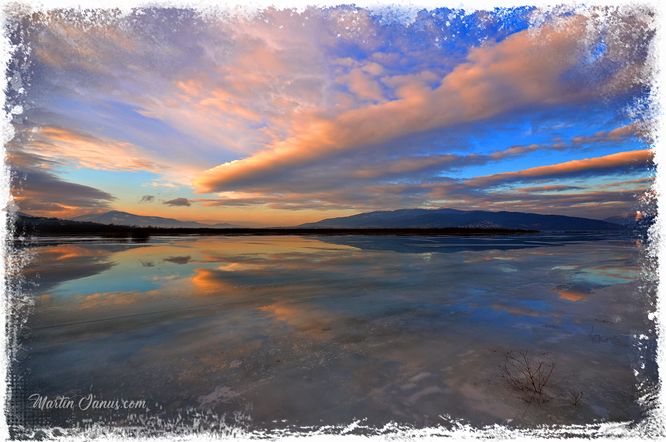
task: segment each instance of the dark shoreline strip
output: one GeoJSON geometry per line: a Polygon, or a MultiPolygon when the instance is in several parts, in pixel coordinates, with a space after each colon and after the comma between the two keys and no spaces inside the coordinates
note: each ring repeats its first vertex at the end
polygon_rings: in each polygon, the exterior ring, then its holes
{"type": "Polygon", "coordinates": [[[323,236],[358,235],[428,236],[478,236],[523,234],[538,233],[537,230],[518,229],[480,228],[336,228],[203,228],[161,228],[118,226],[113,225],[77,226],[64,225],[60,226],[50,226],[18,226],[14,231],[16,236],[78,236],[127,237],[137,238],[155,236],[206,235],[243,236],[325,235],[323,236]]]}

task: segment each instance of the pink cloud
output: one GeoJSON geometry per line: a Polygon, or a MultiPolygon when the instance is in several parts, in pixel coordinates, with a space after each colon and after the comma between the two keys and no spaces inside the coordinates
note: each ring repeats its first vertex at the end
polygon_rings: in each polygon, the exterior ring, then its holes
{"type": "Polygon", "coordinates": [[[382,101],[383,97],[381,89],[378,83],[369,75],[358,68],[354,69],[347,75],[346,80],[349,88],[354,94],[363,99],[374,101],[382,101]]]}
{"type": "Polygon", "coordinates": [[[527,105],[545,105],[576,101],[603,92],[591,85],[576,85],[563,80],[563,73],[573,68],[582,58],[586,49],[586,19],[576,16],[537,28],[517,33],[498,43],[489,43],[471,50],[466,61],[445,76],[434,90],[423,83],[423,79],[403,82],[397,90],[399,99],[352,109],[332,118],[309,115],[304,119],[293,124],[290,136],[272,142],[266,148],[242,159],[225,163],[205,171],[194,180],[195,191],[203,193],[241,188],[271,181],[289,174],[302,167],[323,161],[331,156],[386,142],[405,135],[483,119],[527,105]]]}
{"type": "Polygon", "coordinates": [[[121,141],[93,136],[77,131],[50,126],[36,128],[31,132],[32,138],[22,149],[26,151],[57,162],[62,161],[67,161],[82,167],[101,170],[117,170],[138,171],[143,170],[155,172],[160,170],[156,162],[135,145],[121,141]]]}

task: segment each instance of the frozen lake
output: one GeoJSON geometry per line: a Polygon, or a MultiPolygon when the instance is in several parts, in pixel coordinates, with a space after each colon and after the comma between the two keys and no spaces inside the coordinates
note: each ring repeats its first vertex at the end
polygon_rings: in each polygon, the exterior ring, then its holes
{"type": "Polygon", "coordinates": [[[444,423],[448,417],[479,425],[496,423],[516,425],[558,424],[637,420],[641,415],[639,380],[656,380],[653,349],[640,353],[636,347],[639,334],[650,335],[647,314],[652,294],[640,289],[641,243],[620,236],[542,234],[506,237],[206,237],[158,238],[141,244],[94,241],[45,242],[30,249],[32,260],[24,270],[25,289],[36,302],[20,340],[22,348],[14,371],[22,376],[15,398],[27,424],[73,426],[100,421],[115,425],[162,421],[191,423],[198,417],[206,422],[229,422],[252,429],[299,425],[348,424],[357,418],[374,427],[391,421],[421,427],[444,423]],[[510,381],[522,369],[509,358],[526,356],[530,367],[553,367],[540,395],[510,381]],[[78,402],[91,395],[100,400],[141,400],[147,406],[139,409],[81,409],[78,402]],[[51,398],[66,396],[76,402],[73,407],[34,408],[34,395],[51,398]]]}

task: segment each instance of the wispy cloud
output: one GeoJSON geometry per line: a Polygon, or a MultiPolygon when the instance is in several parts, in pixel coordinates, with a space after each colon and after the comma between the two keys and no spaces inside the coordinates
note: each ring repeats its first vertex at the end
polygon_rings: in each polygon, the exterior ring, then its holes
{"type": "Polygon", "coordinates": [[[154,201],[155,197],[154,195],[144,195],[139,199],[139,203],[150,203],[154,201]]]}

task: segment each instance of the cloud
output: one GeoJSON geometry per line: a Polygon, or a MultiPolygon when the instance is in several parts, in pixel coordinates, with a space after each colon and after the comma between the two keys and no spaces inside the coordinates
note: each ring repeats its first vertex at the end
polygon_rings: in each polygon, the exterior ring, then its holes
{"type": "Polygon", "coordinates": [[[637,150],[607,155],[601,157],[570,161],[553,165],[536,167],[514,172],[509,172],[474,178],[467,181],[467,185],[484,187],[514,182],[536,181],[547,179],[578,176],[623,173],[632,170],[646,170],[652,166],[654,153],[650,150],[637,150]]]}
{"type": "Polygon", "coordinates": [[[606,53],[597,60],[588,62],[591,53],[589,21],[582,16],[575,16],[516,33],[497,43],[488,43],[470,50],[466,61],[449,72],[434,89],[419,82],[404,82],[395,92],[399,99],[356,108],[331,118],[321,118],[310,115],[294,123],[291,135],[270,144],[267,148],[245,158],[225,163],[204,172],[194,180],[195,191],[202,193],[248,188],[258,185],[277,184],[286,177],[333,156],[388,142],[407,135],[482,120],[527,106],[550,106],[566,103],[573,103],[627,91],[632,85],[625,73],[644,61],[619,46],[609,46],[606,53]],[[622,65],[610,69],[609,60],[622,65]],[[600,68],[607,74],[599,77],[600,68]]]}
{"type": "Polygon", "coordinates": [[[394,160],[383,161],[373,165],[359,168],[351,171],[350,176],[356,178],[384,178],[405,175],[413,177],[421,173],[434,173],[476,165],[481,165],[506,158],[518,156],[537,150],[539,146],[535,144],[527,146],[514,146],[506,149],[485,154],[470,154],[466,155],[452,154],[426,155],[415,157],[405,157],[394,160]]]}
{"type": "Polygon", "coordinates": [[[578,190],[527,193],[517,190],[492,190],[467,187],[462,182],[448,181],[443,183],[389,184],[357,187],[353,193],[347,190],[306,195],[296,194],[289,194],[278,196],[268,195],[262,198],[250,198],[240,201],[236,199],[210,199],[207,204],[217,206],[242,206],[263,205],[268,208],[287,210],[316,210],[322,212],[329,210],[347,210],[352,209],[356,211],[387,210],[414,207],[432,208],[447,207],[465,210],[506,210],[597,217],[601,219],[630,210],[635,206],[637,196],[646,191],[648,187],[639,185],[625,189],[598,190],[581,185],[578,190]]]}
{"type": "Polygon", "coordinates": [[[574,145],[581,145],[597,143],[608,143],[612,142],[616,143],[638,135],[641,132],[637,123],[633,123],[625,125],[606,131],[599,131],[591,136],[579,136],[573,137],[572,141],[574,145]]]}
{"type": "Polygon", "coordinates": [[[559,214],[573,216],[578,216],[602,219],[635,209],[637,198],[646,189],[636,189],[625,191],[616,191],[590,190],[564,194],[553,193],[545,194],[528,194],[508,192],[491,193],[484,198],[471,199],[467,207],[470,209],[519,211],[540,213],[559,214]]]}
{"type": "MultiPolygon", "coordinates": [[[[652,182],[651,177],[626,180],[625,175],[632,173],[653,173],[651,166],[652,151],[645,150],[624,152],[591,159],[572,161],[503,174],[493,174],[467,179],[431,178],[426,181],[387,182],[383,183],[353,181],[348,185],[342,184],[320,190],[304,189],[298,191],[274,193],[262,192],[253,193],[231,192],[222,194],[217,198],[204,198],[195,200],[205,206],[217,206],[240,207],[261,205],[272,209],[293,210],[332,210],[353,209],[361,211],[394,209],[410,207],[449,207],[461,209],[496,210],[512,210],[545,213],[554,213],[582,216],[608,217],[620,211],[630,210],[638,195],[646,191],[652,182]],[[543,185],[512,188],[512,184],[545,181],[543,185]],[[601,178],[607,183],[600,190],[594,181],[601,178]]],[[[498,152],[510,152],[513,148],[498,152]]]]}
{"type": "Polygon", "coordinates": [[[549,192],[563,192],[573,190],[579,190],[583,188],[579,186],[565,185],[546,185],[544,186],[538,186],[522,187],[516,190],[520,192],[530,193],[549,192]]]}
{"type": "Polygon", "coordinates": [[[27,152],[37,154],[44,158],[60,162],[69,162],[77,166],[101,170],[149,171],[156,172],[161,169],[137,147],[129,143],[110,139],[97,137],[81,132],[57,127],[48,126],[32,128],[30,135],[30,140],[21,147],[27,152]]]}
{"type": "Polygon", "coordinates": [[[608,184],[607,187],[637,188],[635,187],[646,188],[651,187],[654,183],[655,179],[655,175],[647,177],[642,178],[625,180],[616,181],[608,184]]]}
{"type": "Polygon", "coordinates": [[[11,178],[10,183],[12,196],[19,209],[32,215],[54,217],[69,217],[92,211],[97,211],[109,208],[109,204],[116,198],[112,195],[96,188],[63,180],[52,173],[41,163],[39,158],[29,154],[17,152],[9,152],[8,161],[11,172],[11,178]]]}
{"type": "MultiPolygon", "coordinates": [[[[379,83],[366,72],[359,68],[355,68],[345,77],[341,79],[346,83],[351,92],[363,100],[376,101],[383,101],[384,97],[379,83]]],[[[380,66],[375,64],[374,64],[376,66],[380,66]]]]}
{"type": "Polygon", "coordinates": [[[164,201],[163,204],[171,206],[191,206],[191,202],[186,198],[180,197],[179,198],[171,199],[173,200],[164,201]]]}
{"type": "Polygon", "coordinates": [[[140,198],[139,203],[150,203],[154,201],[155,197],[154,195],[144,195],[140,198]]]}

